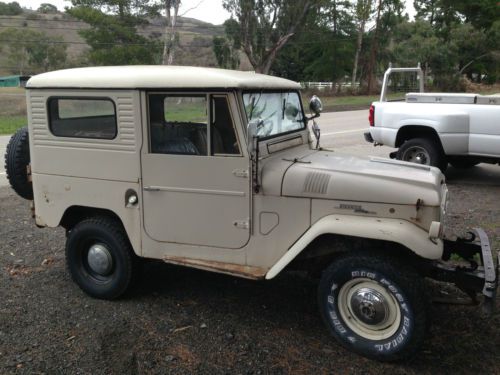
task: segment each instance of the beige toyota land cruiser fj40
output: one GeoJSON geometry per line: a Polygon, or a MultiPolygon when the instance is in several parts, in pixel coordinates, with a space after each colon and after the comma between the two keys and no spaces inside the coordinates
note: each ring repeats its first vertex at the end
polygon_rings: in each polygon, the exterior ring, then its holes
{"type": "Polygon", "coordinates": [[[165,262],[253,279],[271,279],[288,269],[303,269],[321,277],[318,290],[319,310],[329,331],[344,346],[367,357],[389,361],[409,357],[422,343],[429,320],[425,277],[453,283],[470,295],[483,294],[484,306],[491,311],[498,282],[498,265],[482,229],[464,239],[452,241],[442,238],[448,194],[443,175],[437,168],[386,159],[354,157],[319,148],[319,129],[314,122],[321,109],[321,102],[315,96],[311,101],[309,118],[303,111],[298,82],[247,72],[192,67],[132,66],[84,68],[57,71],[34,76],[27,84],[28,125],[12,137],[5,157],[9,181],[18,194],[32,201],[33,216],[38,227],[63,227],[67,230],[66,259],[73,280],[89,295],[105,299],[117,298],[127,290],[141,258],[159,259],[165,262]],[[470,265],[458,267],[446,261],[455,253],[470,265]]]}

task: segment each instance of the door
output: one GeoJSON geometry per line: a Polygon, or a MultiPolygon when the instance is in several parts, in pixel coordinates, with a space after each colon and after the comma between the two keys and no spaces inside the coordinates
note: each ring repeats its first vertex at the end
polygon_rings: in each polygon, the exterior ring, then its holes
{"type": "Polygon", "coordinates": [[[147,95],[148,115],[148,147],[143,147],[142,156],[143,202],[144,227],[147,235],[155,241],[237,249],[242,247],[249,241],[250,185],[248,174],[249,162],[241,146],[240,136],[236,130],[237,106],[233,96],[224,94],[150,93],[147,95]]]}
{"type": "Polygon", "coordinates": [[[467,106],[470,108],[470,125],[469,148],[469,154],[496,157],[500,157],[500,105],[476,105],[467,106]]]}

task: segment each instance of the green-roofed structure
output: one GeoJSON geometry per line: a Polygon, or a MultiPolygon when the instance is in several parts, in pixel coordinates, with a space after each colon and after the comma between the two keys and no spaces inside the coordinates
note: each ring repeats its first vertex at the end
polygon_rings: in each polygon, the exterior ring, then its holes
{"type": "Polygon", "coordinates": [[[25,87],[27,82],[31,76],[17,75],[13,75],[11,76],[0,76],[0,87],[25,87]]]}

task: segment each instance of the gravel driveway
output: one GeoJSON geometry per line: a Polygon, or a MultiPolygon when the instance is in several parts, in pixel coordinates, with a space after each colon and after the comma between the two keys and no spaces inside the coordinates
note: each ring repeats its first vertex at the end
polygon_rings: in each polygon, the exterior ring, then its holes
{"type": "MultiPolygon", "coordinates": [[[[121,374],[153,373],[254,374],[386,373],[395,374],[432,373],[500,373],[500,316],[485,321],[476,307],[434,305],[432,315],[434,323],[424,348],[413,361],[403,364],[382,364],[365,359],[344,350],[329,337],[320,320],[316,305],[316,284],[291,273],[267,282],[255,282],[153,262],[146,264],[143,279],[126,298],[113,302],[95,300],[85,295],[70,280],[64,265],[64,232],[60,229],[37,229],[29,215],[29,204],[16,196],[9,188],[3,187],[0,193],[0,374],[34,373],[121,374]]],[[[500,247],[500,187],[479,185],[451,186],[450,227],[461,231],[470,226],[481,225],[487,231],[495,249],[500,247]]]]}

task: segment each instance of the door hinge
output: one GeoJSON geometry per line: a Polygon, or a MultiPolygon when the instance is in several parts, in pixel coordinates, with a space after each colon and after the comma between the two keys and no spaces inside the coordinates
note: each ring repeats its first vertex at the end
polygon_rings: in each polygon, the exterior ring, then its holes
{"type": "Polygon", "coordinates": [[[233,224],[236,227],[242,229],[249,229],[249,221],[247,220],[236,220],[238,221],[234,221],[233,224]]]}
{"type": "Polygon", "coordinates": [[[231,172],[237,177],[248,178],[249,176],[249,171],[246,169],[236,169],[231,172]]]}

